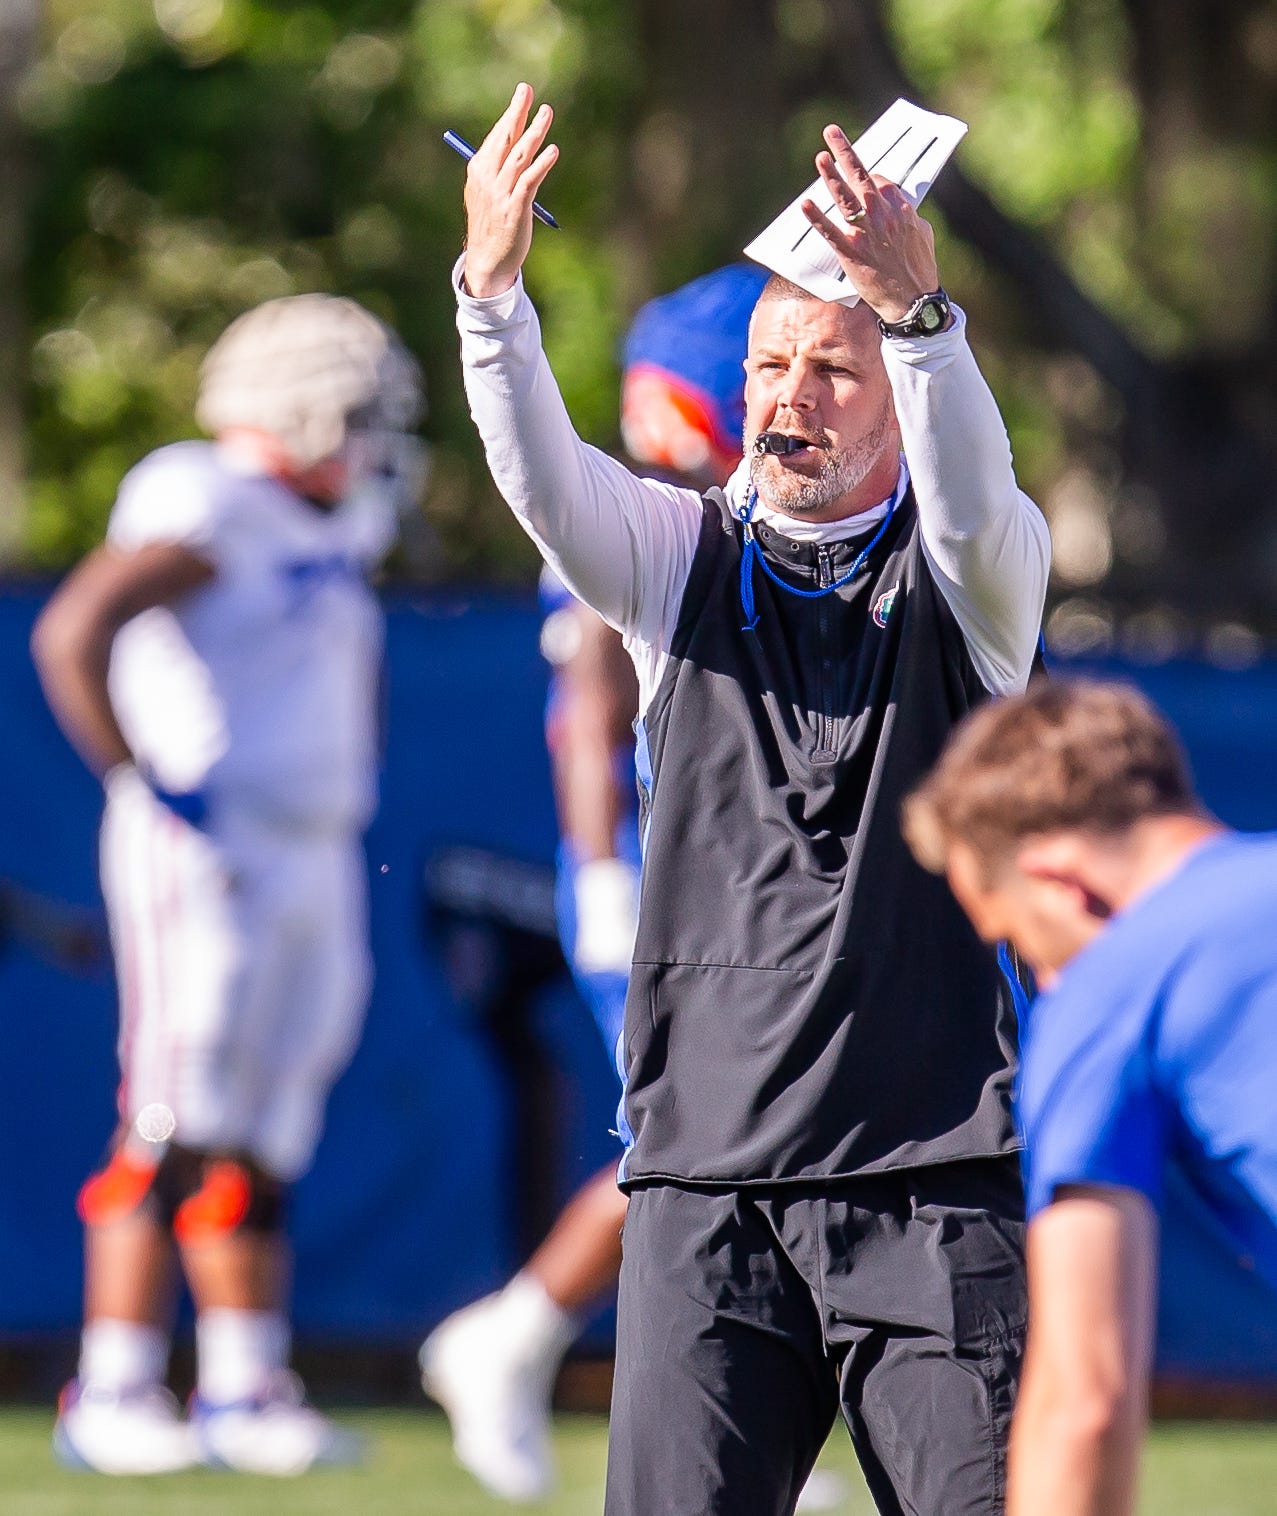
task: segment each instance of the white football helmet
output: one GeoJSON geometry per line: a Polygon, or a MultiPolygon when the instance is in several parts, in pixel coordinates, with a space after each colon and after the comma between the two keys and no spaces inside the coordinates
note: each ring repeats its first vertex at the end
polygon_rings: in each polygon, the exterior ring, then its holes
{"type": "Polygon", "coordinates": [[[314,293],[267,301],[236,319],[211,348],[202,365],[195,417],[213,435],[239,426],[266,432],[282,441],[299,471],[347,450],[356,474],[382,469],[423,412],[422,378],[416,361],[389,327],[351,299],[314,293]]]}

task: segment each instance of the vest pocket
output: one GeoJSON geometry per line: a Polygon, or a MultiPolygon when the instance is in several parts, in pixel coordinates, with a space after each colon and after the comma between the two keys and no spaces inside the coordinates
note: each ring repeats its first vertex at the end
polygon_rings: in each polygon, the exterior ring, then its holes
{"type": "Polygon", "coordinates": [[[706,963],[636,964],[626,1031],[628,1060],[627,1111],[638,1138],[633,1173],[656,1172],[706,1180],[775,1177],[812,1135],[812,1110],[828,1086],[828,1052],[818,1031],[810,1036],[812,973],[706,963]]]}

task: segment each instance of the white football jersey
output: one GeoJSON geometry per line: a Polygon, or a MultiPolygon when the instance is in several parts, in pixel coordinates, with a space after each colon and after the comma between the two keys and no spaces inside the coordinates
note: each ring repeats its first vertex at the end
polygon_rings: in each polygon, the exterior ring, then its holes
{"type": "Polygon", "coordinates": [[[130,747],[163,785],[176,790],[204,788],[212,801],[280,825],[326,829],[364,826],[375,806],[379,678],[383,644],[383,616],[365,577],[394,539],[394,507],[375,492],[358,493],[329,512],[319,510],[270,477],[247,473],[214,443],[188,442],[162,448],[142,461],[123,481],[109,524],[107,542],[124,552],[160,542],[185,545],[215,568],[215,578],[171,608],[149,609],[122,628],[113,647],[109,683],[113,706],[130,747]]]}

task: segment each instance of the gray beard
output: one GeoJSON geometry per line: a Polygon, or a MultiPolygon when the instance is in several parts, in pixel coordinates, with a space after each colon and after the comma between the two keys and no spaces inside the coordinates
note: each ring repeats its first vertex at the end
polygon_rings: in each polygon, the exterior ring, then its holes
{"type": "Polygon", "coordinates": [[[823,454],[816,476],[803,476],[785,471],[774,456],[749,451],[751,485],[769,508],[794,517],[815,515],[832,505],[862,484],[880,460],[892,421],[890,407],[885,407],[874,429],[853,448],[823,454]]]}

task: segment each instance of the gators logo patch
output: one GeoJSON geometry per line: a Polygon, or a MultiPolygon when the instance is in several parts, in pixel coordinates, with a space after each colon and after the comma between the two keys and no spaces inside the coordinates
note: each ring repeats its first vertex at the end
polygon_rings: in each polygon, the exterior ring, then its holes
{"type": "Polygon", "coordinates": [[[887,621],[895,602],[900,587],[898,582],[878,597],[873,607],[872,618],[875,624],[880,628],[885,628],[887,621]]]}

